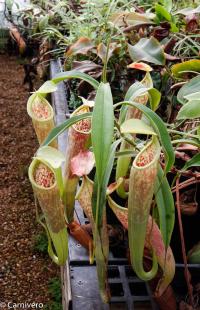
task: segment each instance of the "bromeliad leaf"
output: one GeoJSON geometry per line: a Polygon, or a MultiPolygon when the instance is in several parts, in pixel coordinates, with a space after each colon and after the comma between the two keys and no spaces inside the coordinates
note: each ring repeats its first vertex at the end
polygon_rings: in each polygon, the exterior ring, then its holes
{"type": "Polygon", "coordinates": [[[125,134],[129,133],[136,134],[155,135],[157,135],[153,129],[143,121],[139,119],[130,119],[126,121],[121,125],[121,133],[125,134]]]}
{"type": "Polygon", "coordinates": [[[177,118],[178,120],[183,119],[190,119],[199,118],[200,116],[200,100],[191,100],[181,108],[177,116],[177,118]]]}
{"type": "Polygon", "coordinates": [[[114,127],[113,101],[110,87],[108,83],[101,83],[97,91],[93,113],[92,118],[92,132],[91,134],[93,150],[95,156],[96,168],[96,172],[99,185],[102,181],[102,179],[105,172],[110,151],[113,137],[114,127]]]}
{"type": "Polygon", "coordinates": [[[133,46],[129,45],[128,47],[130,56],[133,61],[137,62],[142,60],[145,61],[158,65],[164,65],[165,63],[165,57],[164,52],[159,42],[153,37],[149,38],[151,39],[144,38],[140,39],[138,43],[133,46]]]}

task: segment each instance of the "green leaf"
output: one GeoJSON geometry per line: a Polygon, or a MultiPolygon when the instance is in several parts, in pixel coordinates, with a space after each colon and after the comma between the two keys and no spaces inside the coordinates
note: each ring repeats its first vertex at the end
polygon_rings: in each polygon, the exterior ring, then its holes
{"type": "Polygon", "coordinates": [[[127,101],[123,101],[125,102],[120,102],[119,105],[123,105],[123,104],[132,106],[138,109],[142,112],[143,112],[145,116],[149,119],[151,124],[158,136],[162,145],[165,155],[166,164],[165,169],[166,173],[169,172],[174,163],[175,159],[175,156],[170,137],[166,127],[164,123],[160,117],[157,114],[147,107],[143,105],[133,102],[127,101]]]}
{"type": "Polygon", "coordinates": [[[143,121],[139,119],[128,119],[130,120],[126,120],[121,126],[121,133],[125,134],[129,133],[136,134],[155,135],[157,135],[153,129],[143,121]]]}
{"type": "MultiPolygon", "coordinates": [[[[101,207],[99,211],[99,223],[101,223],[102,218],[103,214],[103,210],[105,206],[106,201],[107,189],[108,184],[109,180],[112,170],[115,157],[115,155],[116,149],[119,144],[121,141],[122,140],[117,140],[112,144],[111,149],[109,156],[109,158],[107,162],[107,166],[105,172],[101,185],[100,190],[99,204],[101,207]]],[[[98,194],[98,181],[96,176],[95,176],[92,200],[93,215],[95,219],[95,216],[97,211],[96,206],[97,208],[97,204],[98,194]]]]}
{"type": "Polygon", "coordinates": [[[189,71],[200,72],[200,60],[196,59],[192,59],[178,64],[173,65],[171,68],[171,70],[174,76],[180,78],[178,77],[182,77],[186,72],[187,75],[187,71],[189,71]]]}
{"type": "Polygon", "coordinates": [[[172,142],[173,146],[174,144],[178,145],[179,144],[184,144],[182,143],[186,144],[190,144],[198,147],[199,149],[200,147],[200,140],[196,139],[176,139],[178,140],[173,140],[172,142]]]}
{"type": "Polygon", "coordinates": [[[197,134],[199,137],[200,140],[200,126],[198,126],[197,130],[197,134]]]}
{"type": "Polygon", "coordinates": [[[199,118],[200,116],[200,99],[198,100],[192,100],[190,101],[186,104],[180,109],[178,114],[177,117],[178,120],[183,119],[190,119],[199,118]]]}
{"type": "Polygon", "coordinates": [[[157,3],[155,6],[155,11],[157,16],[160,21],[166,20],[170,22],[171,20],[171,15],[168,10],[168,9],[161,5],[157,3]]]}
{"type": "Polygon", "coordinates": [[[200,96],[200,92],[194,92],[196,93],[189,94],[184,97],[186,99],[189,101],[192,100],[199,100],[200,96]]]}
{"type": "Polygon", "coordinates": [[[101,183],[103,175],[104,175],[107,163],[109,156],[111,145],[113,137],[114,127],[114,122],[113,101],[110,86],[108,83],[101,83],[97,91],[95,100],[95,104],[92,116],[92,126],[91,135],[93,150],[95,157],[96,167],[96,171],[99,184],[101,183]]]}
{"type": "Polygon", "coordinates": [[[51,80],[49,80],[45,82],[36,92],[36,93],[45,94],[55,92],[57,89],[57,85],[51,80]]]}
{"type": "Polygon", "coordinates": [[[49,134],[45,140],[42,144],[41,146],[45,146],[50,144],[54,139],[62,133],[68,128],[70,127],[77,122],[83,119],[90,118],[92,115],[92,113],[85,113],[80,115],[74,116],[64,122],[60,125],[54,128],[53,129],[49,134]]]}
{"type": "Polygon", "coordinates": [[[101,83],[97,91],[95,100],[95,104],[92,117],[92,124],[91,137],[93,150],[95,158],[96,168],[96,172],[94,184],[94,188],[92,201],[93,207],[93,211],[95,222],[97,229],[102,225],[102,219],[103,211],[105,207],[106,197],[107,184],[111,171],[112,167],[106,166],[110,163],[111,146],[113,138],[114,128],[114,120],[113,101],[110,86],[108,83],[101,83]]]}
{"type": "Polygon", "coordinates": [[[200,243],[199,243],[194,246],[193,247],[188,253],[188,259],[189,263],[194,264],[200,264],[200,243]]]}
{"type": "Polygon", "coordinates": [[[191,167],[196,166],[198,166],[199,168],[200,164],[200,153],[192,157],[193,158],[186,162],[186,163],[182,169],[182,170],[186,170],[191,167]]]}
{"type": "Polygon", "coordinates": [[[156,64],[157,65],[164,65],[165,63],[165,57],[163,49],[160,44],[154,37],[150,37],[150,39],[146,38],[142,38],[138,43],[133,46],[129,45],[128,46],[129,53],[132,60],[136,62],[141,61],[141,60],[156,64]]]}
{"type": "Polygon", "coordinates": [[[172,234],[174,228],[175,218],[175,212],[173,196],[168,182],[160,165],[159,167],[154,191],[159,215],[159,224],[163,239],[166,248],[169,246],[172,234]]]}
{"type": "Polygon", "coordinates": [[[172,10],[172,6],[173,6],[172,0],[160,0],[159,2],[163,5],[168,12],[170,12],[172,10]]]}
{"type": "Polygon", "coordinates": [[[159,105],[161,97],[161,93],[156,89],[154,88],[152,88],[148,90],[150,105],[152,110],[155,111],[156,111],[159,105]]]}
{"type": "Polygon", "coordinates": [[[179,91],[177,95],[177,99],[181,104],[185,104],[187,101],[188,100],[184,97],[194,93],[199,92],[200,88],[200,75],[199,75],[193,78],[183,86],[182,87],[179,91]]]}
{"type": "Polygon", "coordinates": [[[65,160],[65,155],[64,157],[63,153],[56,149],[52,147],[48,146],[44,146],[39,148],[36,154],[37,158],[42,159],[48,162],[52,167],[52,168],[56,169],[60,167],[65,160]]]}
{"type": "MultiPolygon", "coordinates": [[[[147,93],[148,92],[152,106],[156,106],[158,98],[158,97],[156,94],[153,98],[153,92],[152,95],[150,91],[153,87],[153,84],[150,73],[148,71],[145,75],[144,79],[140,82],[136,82],[130,86],[125,96],[125,101],[134,101],[134,99],[147,93]]],[[[121,124],[125,119],[127,110],[127,106],[122,106],[120,112],[119,123],[121,124]]]]}
{"type": "Polygon", "coordinates": [[[136,82],[130,86],[125,96],[125,100],[133,100],[139,96],[144,95],[147,91],[149,89],[140,82],[136,82]]]}
{"type": "Polygon", "coordinates": [[[56,85],[58,83],[65,80],[74,78],[83,80],[87,82],[91,85],[96,89],[98,88],[99,84],[99,82],[95,80],[95,79],[88,75],[84,73],[78,71],[72,70],[73,71],[68,71],[59,73],[54,76],[52,80],[56,85]]]}
{"type": "Polygon", "coordinates": [[[41,17],[39,21],[39,28],[40,32],[44,31],[47,26],[48,28],[49,23],[48,25],[49,19],[49,15],[44,15],[46,16],[41,17]]]}

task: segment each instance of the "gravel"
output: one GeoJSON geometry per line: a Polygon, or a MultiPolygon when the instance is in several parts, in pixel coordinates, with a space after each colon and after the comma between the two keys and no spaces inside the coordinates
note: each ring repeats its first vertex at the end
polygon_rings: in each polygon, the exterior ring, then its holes
{"type": "Polygon", "coordinates": [[[29,95],[26,86],[22,85],[24,74],[22,66],[17,64],[17,60],[13,57],[9,57],[4,55],[0,55],[0,124],[1,128],[0,151],[0,218],[1,222],[0,229],[0,302],[11,302],[20,303],[31,302],[48,304],[50,297],[48,291],[48,283],[51,278],[59,275],[59,268],[51,262],[48,257],[34,251],[34,239],[36,235],[40,233],[42,229],[35,219],[35,212],[34,199],[31,186],[28,179],[27,171],[32,157],[38,147],[38,145],[31,121],[26,112],[26,103],[29,95]]]}

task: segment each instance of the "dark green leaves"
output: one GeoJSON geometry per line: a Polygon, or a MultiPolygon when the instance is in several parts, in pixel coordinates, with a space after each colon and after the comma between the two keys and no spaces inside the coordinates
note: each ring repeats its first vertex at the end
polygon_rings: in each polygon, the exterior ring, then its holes
{"type": "Polygon", "coordinates": [[[143,60],[157,65],[164,65],[165,63],[165,57],[164,52],[159,42],[153,37],[149,38],[151,39],[146,38],[142,38],[138,43],[133,46],[130,45],[128,46],[131,59],[136,62],[143,60]]]}

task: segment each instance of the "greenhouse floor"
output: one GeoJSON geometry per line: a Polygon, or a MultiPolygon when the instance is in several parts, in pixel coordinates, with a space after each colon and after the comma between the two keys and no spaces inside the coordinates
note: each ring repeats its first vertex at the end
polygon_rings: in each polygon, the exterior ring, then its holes
{"type": "Polygon", "coordinates": [[[32,156],[38,147],[30,119],[27,114],[26,109],[26,104],[29,94],[26,86],[22,86],[24,76],[23,67],[19,65],[14,57],[8,57],[4,55],[0,55],[0,119],[1,129],[0,152],[0,198],[1,202],[0,209],[1,228],[0,241],[0,302],[6,302],[20,303],[29,302],[42,303],[46,306],[50,299],[48,288],[49,280],[58,275],[59,270],[46,255],[38,253],[35,249],[35,236],[39,235],[42,230],[36,222],[34,199],[27,174],[27,168],[31,160],[32,156]]]}

